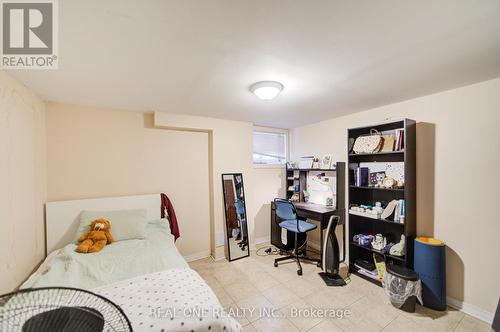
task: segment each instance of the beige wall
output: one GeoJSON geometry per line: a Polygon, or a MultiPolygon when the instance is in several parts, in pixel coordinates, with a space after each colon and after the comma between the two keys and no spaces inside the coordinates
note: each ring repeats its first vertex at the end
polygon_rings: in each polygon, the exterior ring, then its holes
{"type": "Polygon", "coordinates": [[[42,101],[23,86],[3,71],[0,71],[0,226],[2,237],[0,244],[0,293],[11,291],[21,283],[41,260],[45,251],[44,228],[44,206],[46,191],[45,178],[45,107],[42,101]]]}
{"type": "Polygon", "coordinates": [[[284,183],[285,171],[281,168],[254,168],[254,181],[252,185],[253,189],[252,196],[252,212],[254,216],[254,233],[255,241],[259,242],[266,241],[270,241],[270,225],[271,201],[278,197],[286,197],[284,190],[284,183]]]}
{"type": "Polygon", "coordinates": [[[181,236],[176,244],[183,255],[208,254],[210,245],[209,230],[208,171],[208,135],[204,133],[191,133],[153,128],[153,116],[137,112],[125,112],[53,103],[47,103],[47,157],[48,201],[166,192],[172,200],[178,217],[181,236]]]}
{"type": "Polygon", "coordinates": [[[336,160],[346,161],[346,128],[381,122],[388,118],[408,117],[417,120],[417,235],[430,235],[445,241],[447,245],[447,284],[449,296],[490,314],[495,311],[500,293],[500,266],[499,261],[500,245],[495,236],[500,233],[500,221],[496,208],[500,201],[500,179],[498,175],[500,132],[498,125],[500,121],[500,78],[477,84],[382,107],[297,128],[292,131],[292,151],[294,156],[333,154],[336,160]]]}
{"type": "Polygon", "coordinates": [[[228,172],[242,172],[244,176],[251,245],[255,238],[261,240],[269,238],[269,203],[281,189],[281,179],[282,169],[254,169],[252,162],[252,123],[163,113],[156,113],[154,117],[137,112],[126,112],[54,103],[47,103],[47,167],[48,201],[139,194],[166,191],[174,202],[179,219],[182,236],[177,242],[182,255],[191,255],[210,251],[210,203],[209,180],[209,156],[212,160],[214,195],[213,203],[214,222],[213,241],[214,245],[213,254],[218,258],[224,257],[224,214],[222,196],[221,174],[228,172]]]}
{"type": "Polygon", "coordinates": [[[253,153],[253,124],[249,122],[235,121],[195,116],[159,112],[155,114],[155,125],[160,127],[175,128],[180,128],[184,130],[195,130],[207,131],[211,133],[213,142],[212,146],[214,202],[214,243],[213,254],[217,259],[224,256],[224,212],[221,177],[221,173],[243,172],[248,220],[248,229],[250,237],[250,247],[254,244],[255,239],[261,240],[269,237],[270,229],[270,208],[269,203],[281,189],[281,178],[283,170],[279,168],[271,169],[254,168],[252,159],[253,153]]]}

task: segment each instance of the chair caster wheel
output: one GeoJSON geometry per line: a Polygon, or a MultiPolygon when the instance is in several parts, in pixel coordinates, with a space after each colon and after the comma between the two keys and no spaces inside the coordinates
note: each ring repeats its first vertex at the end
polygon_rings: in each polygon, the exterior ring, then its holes
{"type": "Polygon", "coordinates": [[[321,262],[317,262],[316,266],[317,264],[317,267],[321,267],[322,263],[321,265],[321,262]]]}
{"type": "Polygon", "coordinates": [[[297,273],[299,276],[302,275],[302,270],[297,270],[297,273]]]}
{"type": "Polygon", "coordinates": [[[275,262],[274,265],[274,267],[278,267],[278,263],[275,262]]]}

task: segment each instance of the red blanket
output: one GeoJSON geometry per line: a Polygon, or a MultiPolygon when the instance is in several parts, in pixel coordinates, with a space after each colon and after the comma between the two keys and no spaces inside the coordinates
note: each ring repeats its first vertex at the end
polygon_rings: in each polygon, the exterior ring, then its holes
{"type": "Polygon", "coordinates": [[[175,241],[180,235],[180,233],[174,208],[170,200],[166,194],[162,193],[161,194],[161,218],[165,218],[165,212],[167,213],[171,231],[171,234],[174,235],[175,241]]]}

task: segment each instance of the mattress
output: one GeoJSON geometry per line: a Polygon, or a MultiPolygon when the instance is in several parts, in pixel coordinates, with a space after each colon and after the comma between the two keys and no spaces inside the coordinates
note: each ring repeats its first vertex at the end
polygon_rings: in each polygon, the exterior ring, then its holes
{"type": "Polygon", "coordinates": [[[75,253],[76,244],[70,244],[55,252],[51,253],[36,272],[20,287],[22,288],[60,286],[90,289],[145,274],[176,268],[187,268],[188,265],[175,246],[173,237],[170,233],[168,221],[163,219],[149,221],[146,226],[146,238],[138,240],[127,240],[115,242],[103,248],[100,252],[88,254],[75,253]]]}
{"type": "Polygon", "coordinates": [[[179,332],[184,331],[209,331],[232,332],[241,331],[241,325],[224,311],[216,296],[207,284],[194,270],[187,268],[175,268],[167,270],[149,274],[114,283],[91,290],[105,297],[121,307],[131,323],[134,332],[147,331],[179,332]]]}
{"type": "MultiPolygon", "coordinates": [[[[135,331],[228,331],[241,331],[241,325],[233,318],[227,315],[212,290],[198,274],[190,268],[176,248],[166,219],[147,222],[146,238],[141,240],[129,240],[119,241],[106,246],[99,253],[81,254],[75,252],[76,244],[70,244],[61,249],[50,254],[37,271],[23,284],[21,288],[54,286],[82,288],[101,295],[118,305],[126,315],[135,331]]],[[[3,309],[7,313],[20,302],[8,303],[0,309],[0,317],[3,309]]],[[[26,312],[24,316],[15,318],[21,323],[31,316],[26,312]]],[[[4,320],[4,324],[9,325],[8,320],[4,320]]],[[[0,321],[0,331],[3,325],[0,321]]]]}

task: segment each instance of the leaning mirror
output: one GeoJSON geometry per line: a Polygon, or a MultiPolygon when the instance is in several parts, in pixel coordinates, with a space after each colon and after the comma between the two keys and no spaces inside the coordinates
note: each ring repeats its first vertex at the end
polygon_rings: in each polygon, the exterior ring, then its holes
{"type": "Polygon", "coordinates": [[[249,256],[249,249],[247,223],[247,219],[245,199],[243,181],[243,177],[241,173],[232,173],[228,174],[222,174],[222,181],[224,200],[226,228],[226,247],[229,261],[231,261],[249,256]]]}

